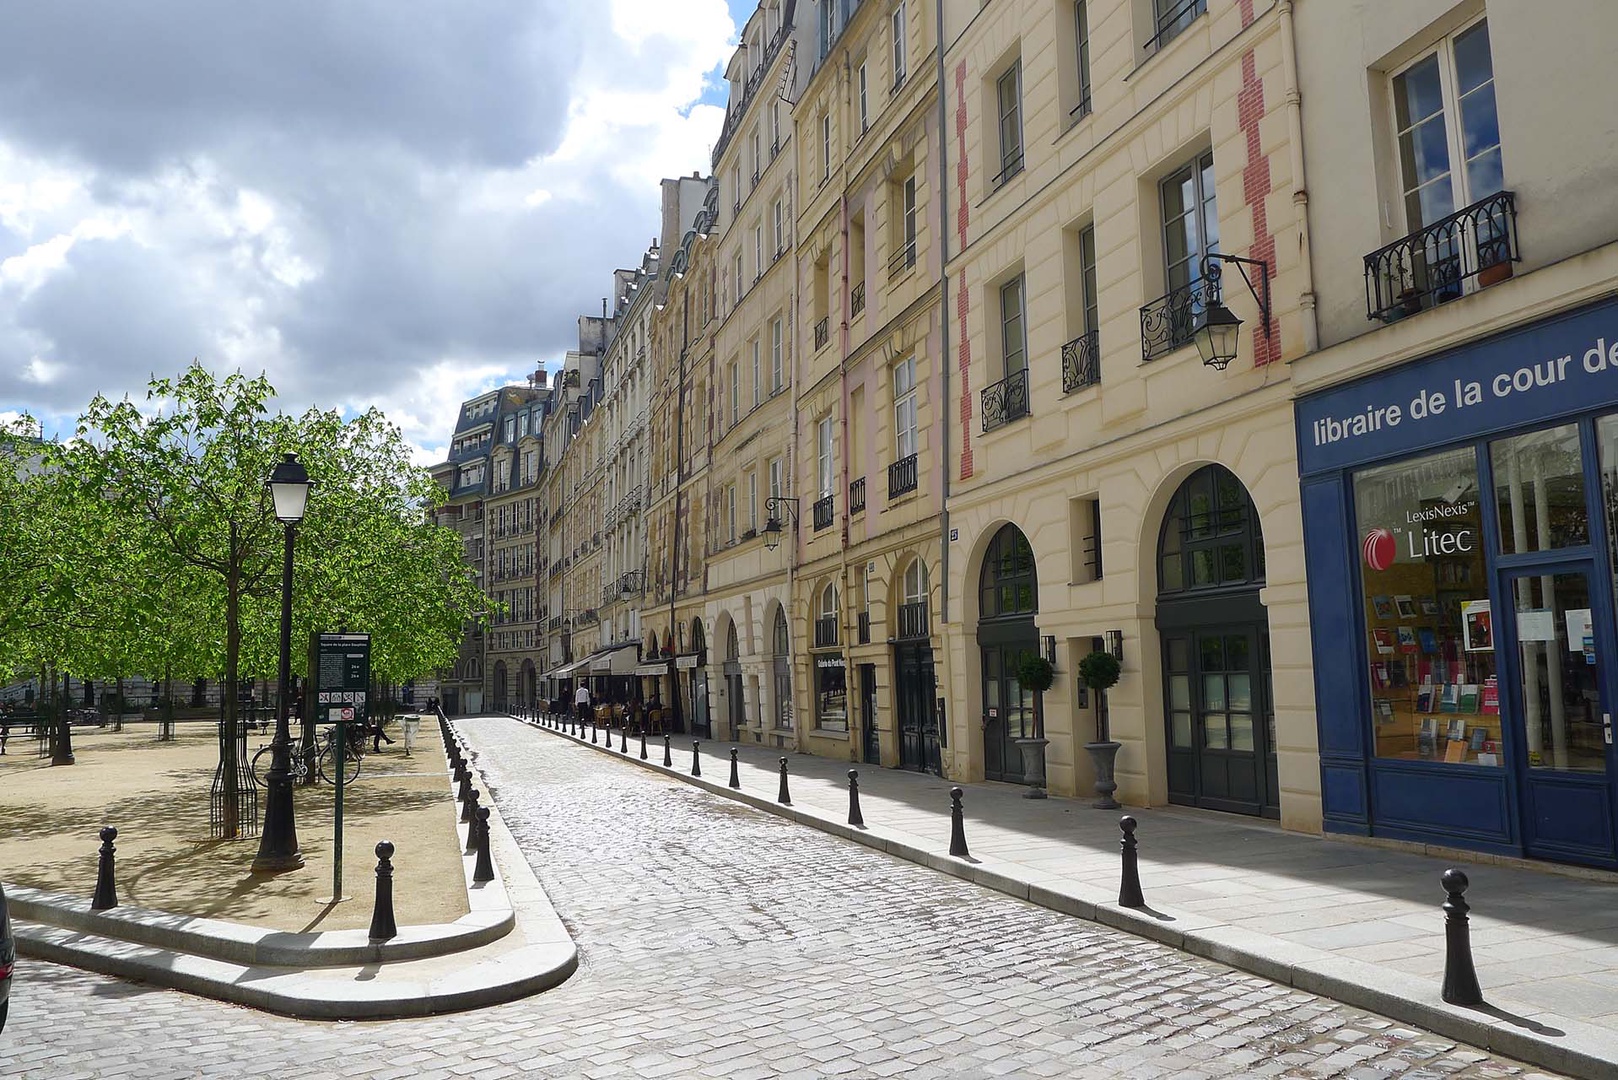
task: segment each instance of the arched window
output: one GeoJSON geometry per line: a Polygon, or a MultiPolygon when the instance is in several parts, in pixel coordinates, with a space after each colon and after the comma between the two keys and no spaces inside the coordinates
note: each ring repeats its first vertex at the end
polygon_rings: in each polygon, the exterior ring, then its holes
{"type": "Polygon", "coordinates": [[[739,639],[735,623],[733,621],[728,628],[727,641],[727,660],[739,660],[739,639]]]}
{"type": "Polygon", "coordinates": [[[774,656],[784,657],[789,655],[789,632],[787,620],[783,609],[777,608],[774,622],[772,639],[774,656]]]}
{"type": "Polygon", "coordinates": [[[691,628],[692,651],[699,656],[699,664],[705,663],[705,655],[706,649],[704,628],[700,618],[693,620],[691,628]]]}
{"type": "Polygon", "coordinates": [[[1228,469],[1214,463],[1195,471],[1177,490],[1166,513],[1159,541],[1159,595],[1239,586],[1249,588],[1260,586],[1265,582],[1264,544],[1258,516],[1244,486],[1228,469]]]}
{"type": "Polygon", "coordinates": [[[928,599],[929,577],[924,560],[917,558],[908,565],[903,576],[903,603],[908,604],[924,602],[928,599]]]}
{"type": "Polygon", "coordinates": [[[991,542],[983,567],[980,581],[981,619],[1030,617],[1038,611],[1038,591],[1033,552],[1025,536],[1015,525],[1007,524],[999,531],[991,542]]]}
{"type": "Polygon", "coordinates": [[[836,581],[831,581],[824,586],[819,595],[819,601],[814,630],[814,643],[816,648],[835,647],[838,643],[838,624],[839,596],[836,581]]]}

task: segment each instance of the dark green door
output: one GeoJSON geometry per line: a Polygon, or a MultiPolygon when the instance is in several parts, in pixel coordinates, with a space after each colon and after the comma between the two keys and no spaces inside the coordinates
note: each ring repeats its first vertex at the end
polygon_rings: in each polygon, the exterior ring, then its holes
{"type": "Polygon", "coordinates": [[[1267,629],[1250,624],[1206,627],[1164,633],[1165,707],[1167,730],[1170,802],[1247,814],[1278,817],[1278,785],[1267,629]]]}
{"type": "Polygon", "coordinates": [[[1033,735],[1033,694],[1022,689],[1015,676],[1024,656],[1037,651],[1037,638],[1032,638],[1024,645],[1007,645],[982,648],[985,779],[1016,783],[1025,783],[1021,750],[1015,740],[1033,735]]]}

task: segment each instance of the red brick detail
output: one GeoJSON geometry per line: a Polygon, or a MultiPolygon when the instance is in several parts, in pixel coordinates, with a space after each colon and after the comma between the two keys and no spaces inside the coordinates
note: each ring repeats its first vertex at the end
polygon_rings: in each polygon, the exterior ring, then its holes
{"type": "Polygon", "coordinates": [[[1254,19],[1254,7],[1253,0],[1238,0],[1238,7],[1241,18],[1241,25],[1244,30],[1251,25],[1254,19]]]}
{"type": "MultiPolygon", "coordinates": [[[[1268,159],[1262,148],[1259,124],[1265,113],[1263,84],[1257,75],[1254,51],[1249,50],[1242,57],[1242,86],[1238,96],[1238,121],[1246,142],[1247,162],[1242,172],[1244,201],[1250,208],[1254,241],[1247,256],[1268,263],[1273,286],[1276,270],[1274,237],[1268,228],[1266,201],[1271,189],[1271,173],[1268,159]]],[[[1255,367],[1281,359],[1279,322],[1272,314],[1268,338],[1256,327],[1253,338],[1255,367]]],[[[1242,0],[1244,24],[1251,21],[1251,0],[1242,0]]]]}
{"type": "MultiPolygon", "coordinates": [[[[972,443],[973,413],[970,379],[970,347],[967,326],[970,301],[964,269],[957,284],[957,316],[959,324],[958,365],[960,389],[961,454],[960,480],[970,479],[974,472],[972,443]]],[[[965,89],[967,74],[967,65],[963,62],[956,67],[955,78],[957,101],[955,120],[958,161],[956,173],[958,210],[956,226],[958,251],[964,251],[967,243],[969,216],[967,189],[969,162],[966,140],[967,120],[965,89]]]]}

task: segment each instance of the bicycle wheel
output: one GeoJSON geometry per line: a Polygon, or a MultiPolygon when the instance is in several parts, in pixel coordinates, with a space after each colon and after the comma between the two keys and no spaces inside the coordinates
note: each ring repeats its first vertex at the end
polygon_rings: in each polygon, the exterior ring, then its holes
{"type": "MultiPolygon", "coordinates": [[[[327,745],[322,751],[318,760],[318,773],[321,780],[336,785],[338,777],[334,765],[333,746],[327,745]]],[[[357,778],[359,771],[359,761],[351,752],[342,756],[343,764],[342,780],[345,785],[353,783],[357,778]]]]}
{"type": "Polygon", "coordinates": [[[273,746],[266,746],[259,749],[254,755],[250,763],[250,769],[253,779],[260,788],[267,788],[267,776],[273,762],[273,746]]]}

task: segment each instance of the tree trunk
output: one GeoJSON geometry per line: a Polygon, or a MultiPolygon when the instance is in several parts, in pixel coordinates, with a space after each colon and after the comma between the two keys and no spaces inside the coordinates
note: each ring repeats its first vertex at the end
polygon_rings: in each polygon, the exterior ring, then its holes
{"type": "MultiPolygon", "coordinates": [[[[220,762],[223,785],[223,837],[230,840],[241,836],[239,776],[237,772],[236,729],[238,718],[237,692],[240,642],[240,587],[239,574],[235,568],[227,575],[226,646],[226,660],[222,702],[222,718],[220,728],[220,762]]],[[[237,525],[232,521],[230,528],[230,542],[233,562],[237,551],[237,525]]]]}

